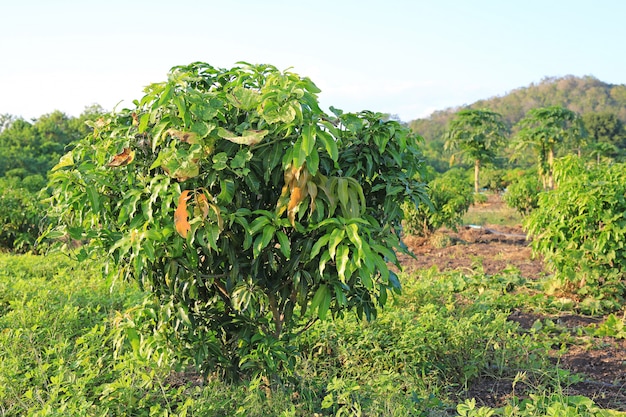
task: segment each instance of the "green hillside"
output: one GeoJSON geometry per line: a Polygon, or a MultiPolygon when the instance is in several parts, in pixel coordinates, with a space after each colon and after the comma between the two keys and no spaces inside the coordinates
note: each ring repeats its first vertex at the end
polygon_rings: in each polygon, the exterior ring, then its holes
{"type": "Polygon", "coordinates": [[[485,108],[502,114],[506,122],[511,126],[518,122],[530,109],[557,105],[565,107],[582,115],[589,113],[610,113],[616,115],[622,123],[626,123],[626,84],[620,84],[616,85],[603,82],[591,76],[578,77],[570,75],[559,78],[553,77],[546,77],[539,83],[516,89],[504,95],[481,100],[467,106],[452,108],[434,112],[427,118],[417,119],[409,122],[409,126],[416,132],[423,136],[427,141],[439,139],[445,131],[447,124],[454,114],[464,108],[485,108]]]}

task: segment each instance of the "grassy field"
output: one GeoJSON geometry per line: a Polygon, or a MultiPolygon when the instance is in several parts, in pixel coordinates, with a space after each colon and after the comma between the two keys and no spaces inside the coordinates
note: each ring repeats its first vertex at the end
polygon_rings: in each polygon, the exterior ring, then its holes
{"type": "Polygon", "coordinates": [[[495,193],[489,193],[483,194],[484,202],[478,202],[469,208],[468,212],[464,215],[463,224],[468,225],[498,225],[514,227],[522,224],[522,216],[512,208],[507,206],[502,200],[500,195],[495,193]]]}
{"type": "Polygon", "coordinates": [[[47,257],[0,255],[0,416],[452,416],[626,416],[626,393],[618,390],[611,396],[591,398],[572,394],[572,388],[588,378],[560,367],[560,358],[572,347],[591,349],[626,338],[623,316],[600,317],[592,324],[570,328],[557,325],[547,317],[577,312],[575,303],[542,294],[548,281],[526,279],[513,267],[492,277],[478,271],[440,273],[434,268],[403,276],[404,294],[391,302],[375,322],[359,322],[351,317],[318,323],[299,341],[296,372],[269,390],[257,378],[232,385],[214,377],[202,378],[150,330],[151,319],[143,307],[150,299],[132,284],[103,280],[98,263],[78,265],[61,254],[47,257]],[[535,314],[536,321],[527,328],[510,319],[512,312],[535,314]],[[484,395],[491,387],[498,387],[500,394],[484,395]]]}

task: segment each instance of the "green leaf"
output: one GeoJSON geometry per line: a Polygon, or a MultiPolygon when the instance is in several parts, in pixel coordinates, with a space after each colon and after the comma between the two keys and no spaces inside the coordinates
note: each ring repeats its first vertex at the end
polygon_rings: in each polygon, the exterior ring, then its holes
{"type": "Polygon", "coordinates": [[[350,240],[357,248],[360,251],[358,252],[362,251],[363,244],[358,232],[358,227],[356,224],[352,223],[353,224],[348,224],[345,229],[350,240]]]}
{"type": "Polygon", "coordinates": [[[271,223],[269,218],[265,216],[259,216],[251,223],[248,230],[250,235],[252,235],[252,236],[256,234],[267,225],[271,223]]]}
{"type": "Polygon", "coordinates": [[[142,242],[142,248],[146,256],[150,261],[154,261],[155,259],[155,251],[154,246],[150,240],[146,239],[142,242]]]}
{"type": "Polygon", "coordinates": [[[260,102],[260,94],[259,92],[249,88],[245,88],[241,86],[238,86],[233,89],[229,95],[227,95],[227,99],[236,107],[247,111],[252,110],[256,108],[260,102]]]}
{"type": "Polygon", "coordinates": [[[326,131],[322,130],[318,127],[317,132],[317,137],[321,139],[329,156],[331,157],[333,161],[338,161],[338,149],[337,144],[333,137],[326,131]]]}
{"type": "Polygon", "coordinates": [[[228,204],[232,203],[235,193],[236,185],[232,179],[225,179],[220,181],[220,186],[221,190],[217,197],[218,201],[223,203],[228,204]]]}
{"type": "Polygon", "coordinates": [[[181,320],[186,326],[191,327],[192,324],[190,319],[185,308],[183,306],[179,306],[178,309],[178,316],[181,320]]]}
{"type": "Polygon", "coordinates": [[[290,258],[291,251],[290,242],[287,236],[284,232],[279,230],[276,233],[280,246],[280,249],[284,256],[288,259],[290,258]]]}
{"type": "Polygon", "coordinates": [[[171,96],[172,90],[172,85],[171,83],[167,83],[163,92],[161,95],[157,104],[160,106],[164,105],[166,101],[168,101],[171,96]]]}
{"type": "Polygon", "coordinates": [[[154,166],[159,161],[161,162],[161,166],[166,173],[172,178],[182,181],[198,176],[200,168],[198,162],[202,152],[202,148],[198,145],[195,145],[188,149],[180,148],[168,148],[160,153],[156,161],[152,165],[154,166]]]}
{"type": "Polygon", "coordinates": [[[262,243],[264,249],[270,242],[271,242],[276,231],[276,227],[272,225],[268,225],[264,227],[262,235],[262,243]]]}
{"type": "Polygon", "coordinates": [[[232,160],[230,164],[231,168],[235,169],[242,168],[246,165],[246,163],[252,159],[253,154],[251,153],[249,149],[240,149],[232,160]]]}
{"type": "Polygon", "coordinates": [[[317,149],[313,149],[311,153],[306,157],[307,168],[311,175],[311,176],[315,176],[317,174],[319,167],[319,155],[317,149]]]}
{"type": "Polygon", "coordinates": [[[337,247],[343,240],[345,236],[345,231],[342,229],[334,229],[331,233],[328,246],[329,248],[329,252],[331,259],[335,259],[335,252],[337,247]]]}
{"type": "Polygon", "coordinates": [[[321,236],[313,246],[310,254],[309,259],[312,260],[317,256],[323,246],[327,244],[330,238],[330,234],[326,234],[321,236]]]}
{"type": "Polygon", "coordinates": [[[213,169],[217,171],[221,171],[227,167],[228,160],[228,156],[225,152],[221,152],[213,156],[212,160],[213,164],[213,169]]]}
{"type": "Polygon", "coordinates": [[[296,110],[291,103],[280,106],[267,100],[262,104],[262,109],[261,113],[264,120],[269,124],[275,124],[279,122],[282,122],[286,124],[293,122],[297,114],[296,110]]]}
{"type": "Polygon", "coordinates": [[[51,170],[53,172],[64,167],[66,167],[74,165],[73,154],[71,150],[61,157],[59,161],[51,170]]]}
{"type": "Polygon", "coordinates": [[[138,334],[135,328],[129,327],[128,326],[125,330],[126,336],[135,354],[138,354],[140,349],[140,339],[138,334]]]}
{"type": "Polygon", "coordinates": [[[345,273],[349,258],[350,251],[348,246],[342,244],[337,247],[337,251],[336,255],[337,261],[337,270],[339,277],[344,284],[346,280],[345,273]]]}
{"type": "Polygon", "coordinates": [[[326,264],[331,258],[328,250],[327,250],[322,253],[320,259],[318,268],[320,276],[323,276],[323,272],[324,272],[326,264]]]}
{"type": "Polygon", "coordinates": [[[193,124],[191,128],[191,131],[195,133],[201,138],[205,137],[213,130],[215,126],[207,124],[206,122],[198,121],[193,124]]]}
{"type": "Polygon", "coordinates": [[[305,156],[305,157],[311,154],[315,146],[315,131],[310,124],[305,124],[302,128],[302,150],[305,156]]]}
{"type": "Polygon", "coordinates": [[[54,230],[47,233],[45,234],[45,238],[48,239],[53,240],[61,238],[67,235],[66,232],[65,232],[61,230],[54,230]]]}
{"type": "Polygon", "coordinates": [[[336,302],[338,306],[343,307],[347,306],[347,298],[342,286],[338,284],[333,285],[334,289],[336,302]]]}
{"type": "Polygon", "coordinates": [[[138,128],[138,132],[141,133],[145,132],[146,129],[150,120],[150,113],[145,113],[141,115],[139,124],[138,128]]]}
{"type": "Polygon", "coordinates": [[[93,211],[97,214],[100,210],[100,203],[99,194],[93,186],[88,186],[86,189],[87,196],[93,211]]]}
{"type": "Polygon", "coordinates": [[[311,305],[312,310],[315,310],[317,307],[317,314],[320,320],[325,320],[327,314],[329,309],[332,296],[331,295],[330,291],[326,285],[322,284],[318,289],[315,294],[312,300],[311,305]]]}
{"type": "Polygon", "coordinates": [[[292,150],[293,154],[293,165],[298,168],[302,166],[306,159],[307,154],[303,144],[302,135],[296,141],[294,145],[292,150]]]}
{"type": "Polygon", "coordinates": [[[371,291],[373,288],[373,283],[372,279],[371,274],[367,269],[362,269],[359,271],[359,275],[361,279],[362,284],[364,285],[367,290],[371,291]]]}
{"type": "Polygon", "coordinates": [[[337,178],[337,189],[338,197],[342,206],[346,209],[350,208],[348,205],[349,203],[350,197],[348,189],[348,180],[345,178],[337,178]]]}
{"type": "Polygon", "coordinates": [[[384,259],[388,262],[393,262],[397,259],[395,253],[386,247],[378,244],[376,244],[371,247],[386,258],[384,259]]]}

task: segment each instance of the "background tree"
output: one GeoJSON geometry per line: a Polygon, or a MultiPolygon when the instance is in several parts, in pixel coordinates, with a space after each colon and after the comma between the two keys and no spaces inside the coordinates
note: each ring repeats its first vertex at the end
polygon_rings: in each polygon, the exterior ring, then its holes
{"type": "Polygon", "coordinates": [[[578,114],[561,106],[549,107],[532,109],[517,125],[519,129],[515,139],[515,148],[519,152],[530,147],[534,150],[537,156],[539,173],[542,179],[544,189],[554,189],[553,170],[554,158],[559,147],[565,147],[580,153],[580,149],[585,132],[582,120],[578,114]]]}
{"type": "Polygon", "coordinates": [[[474,164],[474,192],[479,193],[479,174],[481,165],[493,161],[496,155],[498,150],[504,142],[507,132],[507,128],[503,121],[500,114],[485,109],[481,110],[460,110],[450,123],[446,137],[445,150],[453,150],[458,149],[462,157],[470,161],[474,164]]]}
{"type": "Polygon", "coordinates": [[[595,156],[598,163],[601,157],[616,157],[619,153],[620,149],[624,148],[624,143],[625,137],[624,126],[622,122],[615,113],[607,112],[595,113],[587,113],[582,115],[583,124],[588,134],[590,141],[589,145],[592,156],[595,156]]]}
{"type": "Polygon", "coordinates": [[[30,251],[36,248],[35,244],[41,231],[45,229],[45,211],[40,201],[45,195],[46,178],[49,170],[67,150],[71,143],[86,135],[91,130],[85,123],[98,117],[105,112],[99,105],[89,106],[78,118],[68,116],[58,111],[42,116],[29,122],[11,115],[0,115],[0,249],[15,251],[30,251]]]}
{"type": "Polygon", "coordinates": [[[167,335],[205,371],[216,369],[235,379],[249,371],[273,373],[293,362],[291,339],[316,321],[351,310],[369,319],[375,317],[378,306],[385,304],[389,292],[400,291],[400,282],[387,263],[398,263],[394,250],[400,250],[401,203],[410,198],[416,203],[426,198],[423,185],[413,179],[420,165],[416,137],[396,121],[383,121],[380,114],[368,112],[327,115],[318,107],[317,88],[312,81],[267,65],[242,65],[231,69],[217,69],[203,62],[172,69],[166,82],[150,85],[135,109],[107,115],[93,123],[94,131],[62,158],[51,176],[54,189],[51,205],[60,226],[48,236],[91,240],[91,245],[82,249],[81,259],[103,250],[115,266],[115,273],[135,279],[154,293],[159,304],[156,328],[167,335]]]}
{"type": "Polygon", "coordinates": [[[68,116],[60,111],[55,111],[30,121],[8,115],[3,116],[7,122],[0,131],[0,177],[7,175],[24,177],[30,175],[40,175],[45,177],[47,173],[58,161],[61,155],[66,152],[69,145],[88,134],[90,129],[86,122],[90,120],[94,120],[105,112],[100,106],[94,105],[89,107],[77,118],[68,116]]]}

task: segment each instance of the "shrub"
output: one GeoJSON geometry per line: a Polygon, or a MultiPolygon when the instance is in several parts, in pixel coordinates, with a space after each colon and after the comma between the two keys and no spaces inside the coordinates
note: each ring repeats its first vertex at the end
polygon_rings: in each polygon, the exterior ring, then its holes
{"type": "Polygon", "coordinates": [[[399,291],[400,283],[386,262],[397,263],[402,201],[426,199],[422,184],[413,179],[421,162],[416,139],[405,126],[372,112],[325,114],[317,104],[318,89],[311,80],[264,65],[217,69],[202,62],[172,69],[166,82],[150,85],[135,109],[107,115],[93,124],[94,130],[55,166],[50,178],[54,193],[51,202],[60,225],[48,235],[92,240],[83,251],[104,249],[123,276],[136,279],[158,297],[161,306],[158,328],[172,337],[204,371],[218,370],[234,380],[248,373],[261,372],[272,375],[293,364],[292,338],[318,320],[350,310],[369,319],[375,317],[377,306],[384,305],[389,292],[399,291]]]}
{"type": "Polygon", "coordinates": [[[538,176],[533,174],[527,174],[516,179],[510,184],[503,195],[504,200],[508,206],[514,209],[523,216],[527,215],[538,206],[538,202],[539,194],[542,190],[542,184],[538,176]]]}
{"type": "Polygon", "coordinates": [[[465,214],[474,201],[474,196],[472,187],[463,171],[456,169],[452,169],[434,179],[428,183],[428,197],[432,205],[421,204],[417,207],[413,204],[407,203],[402,207],[405,211],[405,220],[404,225],[407,232],[422,236],[427,236],[438,229],[445,226],[454,229],[461,223],[465,214]]]}
{"type": "Polygon", "coordinates": [[[483,168],[481,174],[481,186],[486,189],[495,192],[499,192],[504,190],[507,186],[505,175],[505,171],[489,167],[490,168],[483,168]]]}
{"type": "Polygon", "coordinates": [[[16,177],[6,178],[0,178],[0,247],[17,252],[23,252],[33,249],[41,231],[44,214],[44,209],[39,200],[38,191],[42,184],[42,179],[39,175],[26,177],[23,181],[16,177]]]}
{"type": "Polygon", "coordinates": [[[607,166],[586,166],[578,157],[568,157],[556,161],[554,171],[557,189],[540,194],[538,207],[525,220],[524,225],[533,239],[533,249],[544,256],[547,263],[555,271],[555,275],[564,290],[577,292],[588,303],[593,299],[600,301],[599,309],[613,309],[622,304],[626,295],[626,246],[626,165],[618,164],[607,166]]]}

